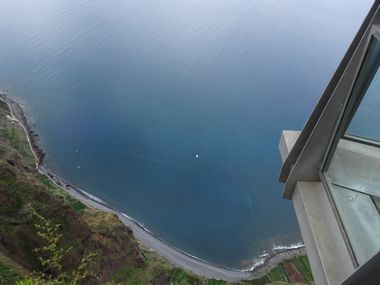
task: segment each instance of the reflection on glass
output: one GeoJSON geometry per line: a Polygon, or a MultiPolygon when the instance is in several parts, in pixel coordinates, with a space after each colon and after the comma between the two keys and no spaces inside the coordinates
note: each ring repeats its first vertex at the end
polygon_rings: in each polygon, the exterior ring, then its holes
{"type": "Polygon", "coordinates": [[[352,91],[351,97],[356,100],[351,100],[355,105],[354,111],[350,116],[351,120],[346,130],[346,135],[350,135],[360,137],[369,140],[380,141],[380,112],[379,114],[380,100],[379,92],[380,90],[380,72],[378,72],[380,61],[380,44],[378,40],[374,38],[372,38],[364,61],[361,67],[352,91]]]}
{"type": "Polygon", "coordinates": [[[371,198],[371,196],[336,185],[332,185],[331,192],[345,228],[351,244],[354,250],[356,258],[359,264],[362,264],[374,255],[380,248],[380,216],[376,207],[371,198]]]}
{"type": "Polygon", "coordinates": [[[346,132],[348,134],[361,137],[372,140],[380,141],[380,72],[376,72],[370,85],[351,122],[346,132]]]}

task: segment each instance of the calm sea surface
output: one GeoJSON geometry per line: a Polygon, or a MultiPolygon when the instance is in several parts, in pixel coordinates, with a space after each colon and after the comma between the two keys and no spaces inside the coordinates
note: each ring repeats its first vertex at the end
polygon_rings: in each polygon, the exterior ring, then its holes
{"type": "Polygon", "coordinates": [[[282,129],[298,129],[302,127],[347,48],[371,4],[371,0],[324,0],[320,1],[280,0],[122,0],[107,1],[67,0],[55,1],[25,0],[15,1],[0,0],[0,89],[9,89],[9,94],[23,103],[41,138],[41,144],[48,153],[46,163],[52,170],[77,186],[97,196],[141,222],[147,228],[169,243],[189,253],[216,264],[237,268],[247,266],[258,255],[278,244],[289,244],[300,241],[299,229],[290,202],[281,199],[282,186],[276,181],[281,162],[277,146],[282,129]]]}

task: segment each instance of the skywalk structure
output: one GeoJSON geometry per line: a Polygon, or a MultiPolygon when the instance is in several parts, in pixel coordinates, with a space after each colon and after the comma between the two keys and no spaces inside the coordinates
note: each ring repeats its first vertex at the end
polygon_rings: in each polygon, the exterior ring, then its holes
{"type": "Polygon", "coordinates": [[[302,131],[283,131],[280,142],[280,150],[283,162],[279,180],[285,184],[283,197],[292,200],[314,276],[316,284],[341,285],[361,285],[380,284],[380,69],[380,0],[373,5],[347,52],[302,131]]]}

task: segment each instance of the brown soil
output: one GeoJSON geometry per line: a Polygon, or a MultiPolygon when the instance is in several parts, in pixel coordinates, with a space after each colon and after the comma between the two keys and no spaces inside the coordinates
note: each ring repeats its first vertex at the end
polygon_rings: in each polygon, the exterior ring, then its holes
{"type": "Polygon", "coordinates": [[[285,271],[286,270],[291,282],[297,283],[298,282],[305,282],[307,281],[300,271],[298,269],[294,262],[290,260],[285,260],[283,264],[284,264],[285,271]]]}

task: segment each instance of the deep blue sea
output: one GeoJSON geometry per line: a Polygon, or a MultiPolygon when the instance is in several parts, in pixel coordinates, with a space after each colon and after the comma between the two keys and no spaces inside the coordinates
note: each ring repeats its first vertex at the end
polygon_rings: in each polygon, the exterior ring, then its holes
{"type": "Polygon", "coordinates": [[[301,240],[291,202],[281,199],[282,185],[276,182],[281,163],[278,147],[281,129],[301,129],[349,45],[371,4],[370,0],[124,0],[105,1],[83,0],[0,0],[0,89],[8,89],[11,96],[23,104],[47,153],[46,164],[55,172],[73,184],[100,198],[141,222],[144,226],[167,242],[193,255],[219,265],[237,268],[245,267],[258,255],[278,244],[290,245],[301,240]]]}

